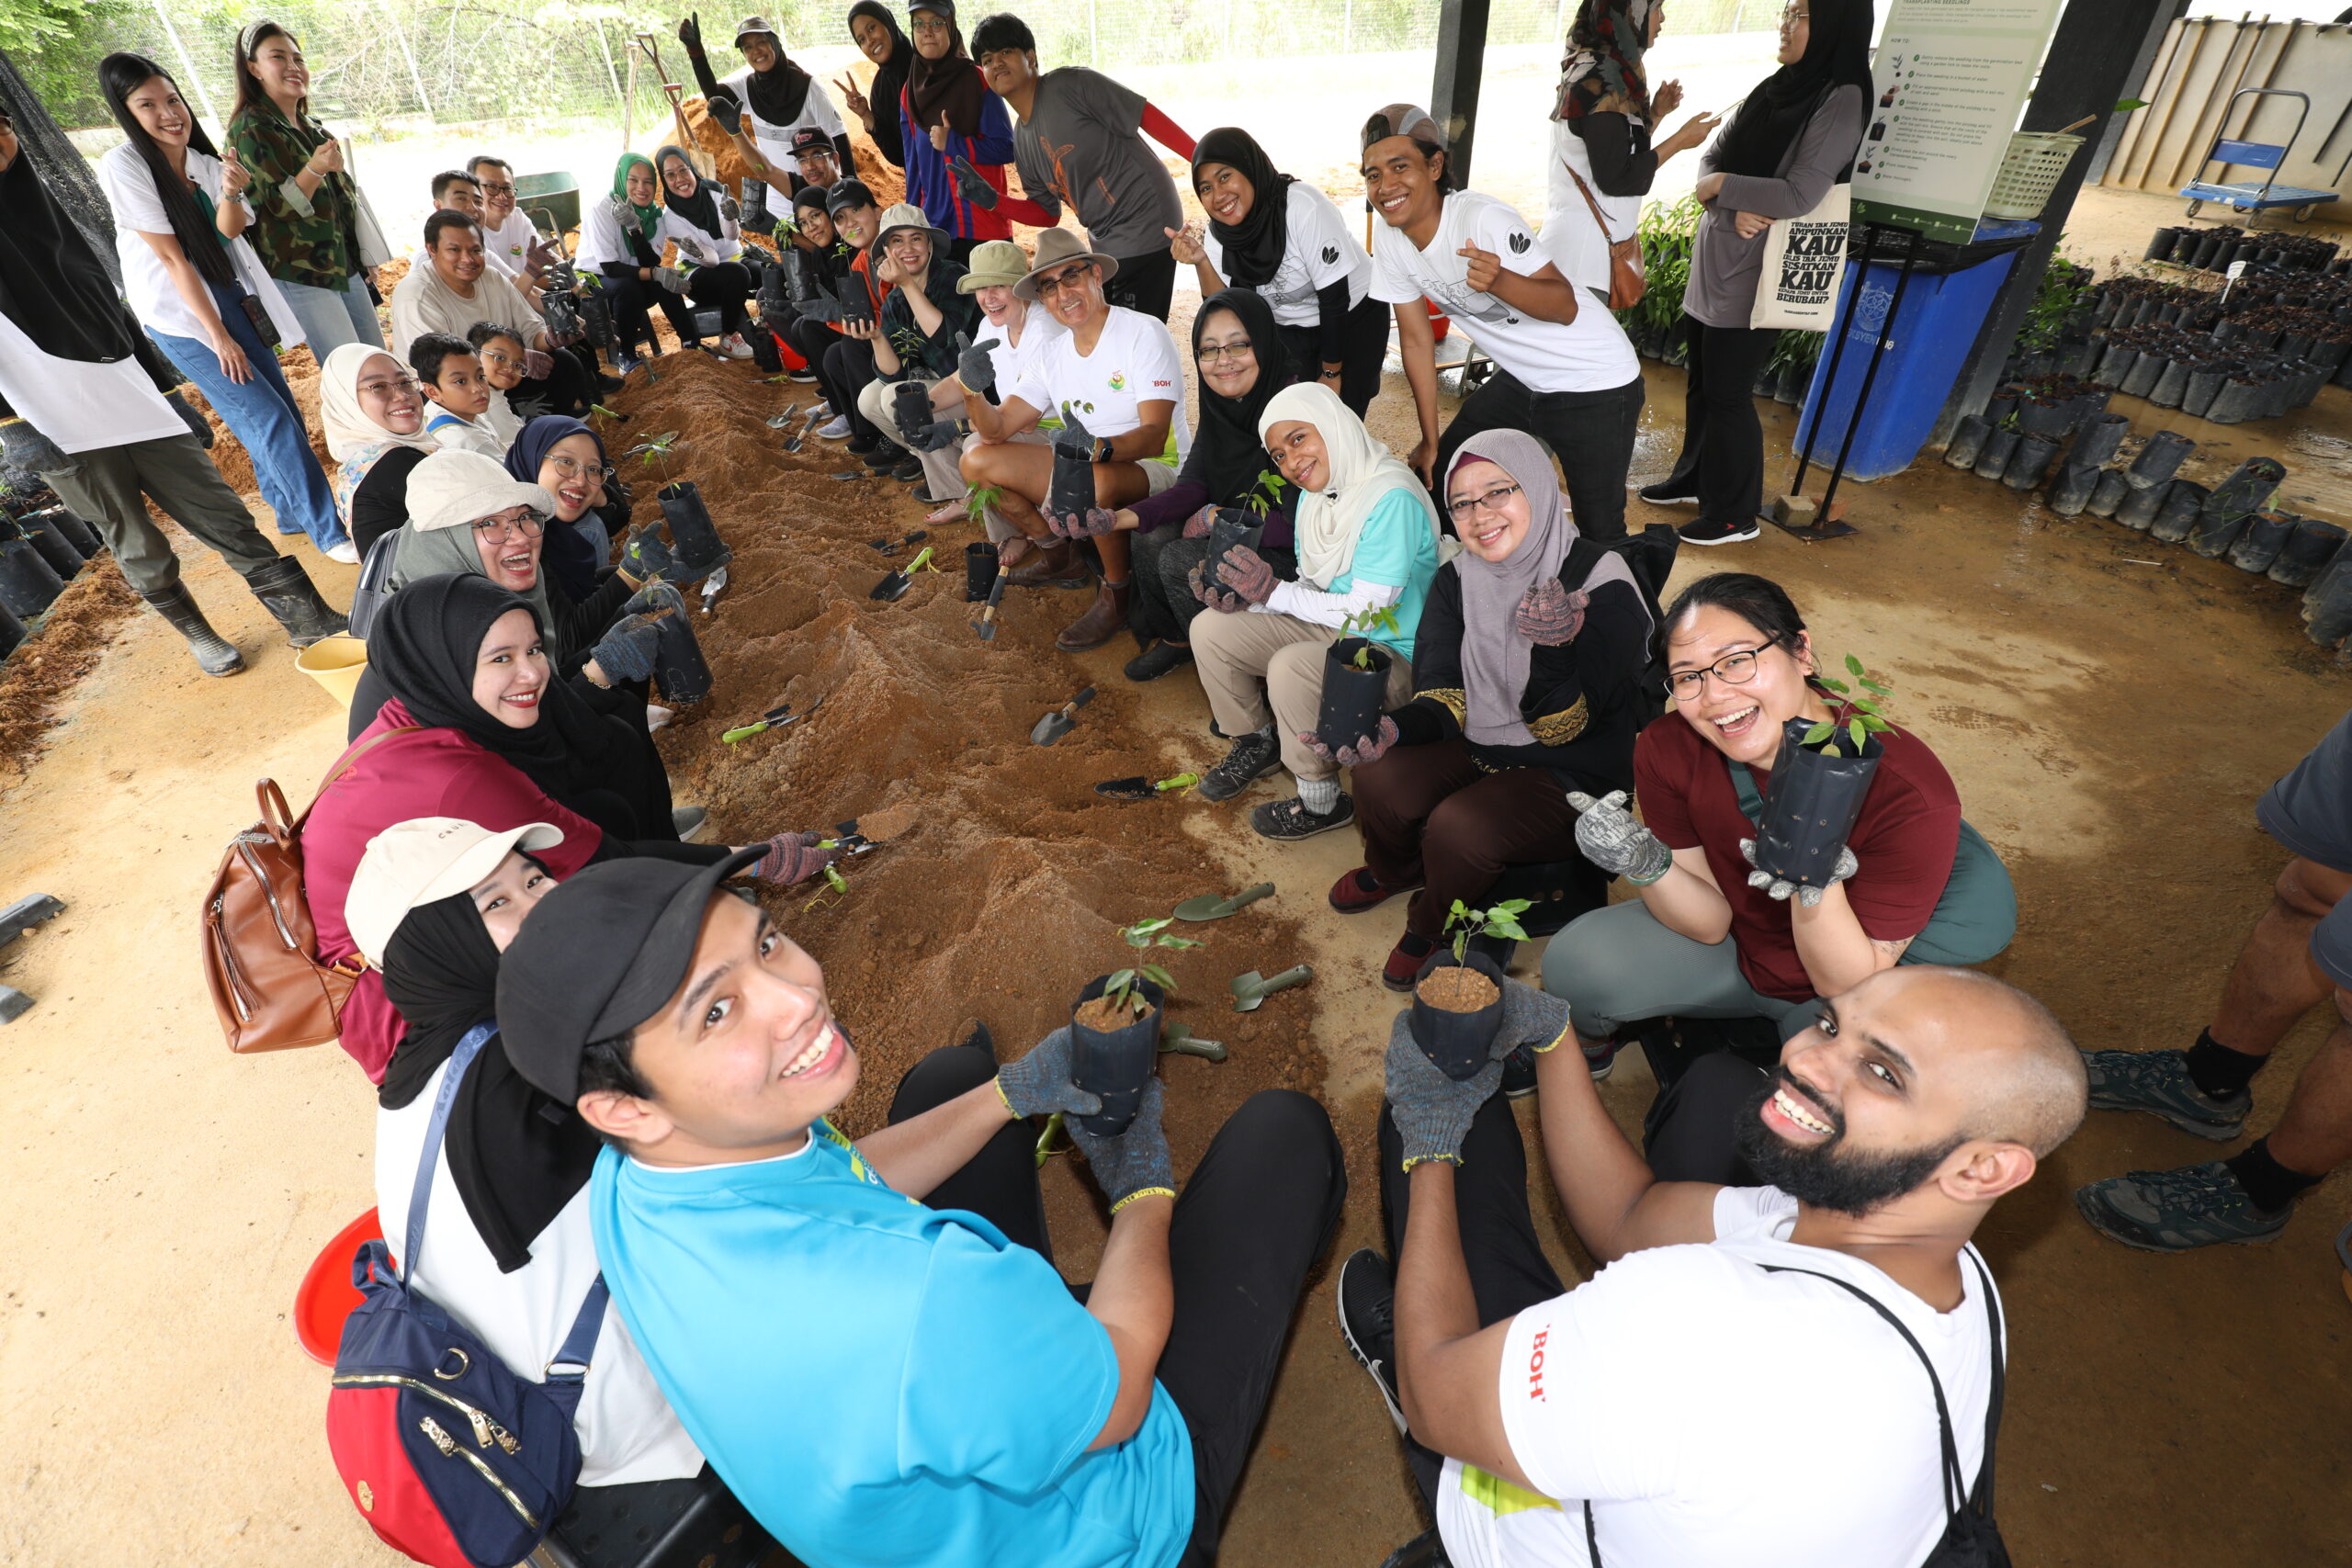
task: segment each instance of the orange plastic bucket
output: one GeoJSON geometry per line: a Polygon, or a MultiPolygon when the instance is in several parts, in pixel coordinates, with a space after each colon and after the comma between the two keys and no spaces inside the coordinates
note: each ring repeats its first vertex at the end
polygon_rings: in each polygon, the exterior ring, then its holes
{"type": "Polygon", "coordinates": [[[322,1249],[311,1264],[299,1286],[294,1314],[295,1329],[304,1351],[321,1364],[333,1366],[338,1352],[345,1319],[364,1298],[351,1281],[352,1258],[365,1242],[380,1237],[381,1228],[378,1209],[372,1207],[343,1228],[322,1249]]]}

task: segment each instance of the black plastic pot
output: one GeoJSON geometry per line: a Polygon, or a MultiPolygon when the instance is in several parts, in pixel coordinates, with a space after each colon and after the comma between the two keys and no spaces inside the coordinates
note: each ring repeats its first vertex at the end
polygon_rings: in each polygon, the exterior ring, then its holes
{"type": "Polygon", "coordinates": [[[2352,341],[2340,337],[2325,337],[2315,341],[2307,357],[2313,366],[2328,371],[2332,377],[2340,370],[2348,354],[2352,354],[2352,341]]]}
{"type": "Polygon", "coordinates": [[[1447,1077],[1461,1082],[1475,1077],[1490,1059],[1493,1039],[1502,1021],[1504,973],[1492,957],[1472,949],[1458,966],[1450,946],[1442,946],[1420,967],[1409,1010],[1409,1028],[1417,1045],[1447,1077]],[[1439,1008],[1422,1000],[1418,987],[1439,970],[1459,966],[1476,970],[1495,984],[1496,999],[1474,1012],[1459,1012],[1439,1008]]]}
{"type": "Polygon", "coordinates": [[[2051,510],[2062,515],[2072,516],[2080,514],[2086,507],[2101,477],[2101,470],[2093,468],[2063,468],[2051,484],[2045,500],[2051,510]]]}
{"type": "Polygon", "coordinates": [[[1751,395],[1756,398],[1770,400],[1774,398],[1779,378],[1779,370],[1768,363],[1759,367],[1751,386],[1751,395]]]}
{"type": "Polygon", "coordinates": [[[1786,366],[1780,374],[1774,391],[1774,400],[1786,405],[1795,406],[1801,402],[1812,380],[1813,366],[1786,366]]]}
{"type": "Polygon", "coordinates": [[[2209,492],[2204,486],[2183,479],[2173,482],[2148,529],[2151,537],[2165,543],[2179,543],[2185,541],[2201,512],[2209,492]]]}
{"type": "Polygon", "coordinates": [[[1996,429],[2001,428],[2017,409],[2018,399],[2013,391],[2004,389],[1999,390],[1989,400],[1983,415],[1988,424],[1996,429]]]}
{"type": "Polygon", "coordinates": [[[1242,508],[1222,508],[1212,523],[1209,536],[1209,553],[1204,563],[1203,577],[1204,583],[1214,588],[1225,586],[1219,569],[1227,551],[1238,546],[1256,550],[1262,538],[1263,525],[1242,508]]]}
{"type": "Polygon", "coordinates": [[[691,705],[708,694],[714,677],[701,652],[689,616],[682,611],[674,611],[654,623],[657,633],[654,681],[665,704],[675,706],[691,705]]]}
{"type": "Polygon", "coordinates": [[[44,514],[35,513],[26,517],[19,523],[24,535],[62,581],[71,581],[83,569],[84,558],[60,531],[49,525],[44,514]]]}
{"type": "Polygon", "coordinates": [[[869,322],[874,320],[873,305],[864,275],[853,272],[844,274],[835,281],[836,296],[840,304],[842,321],[846,323],[869,322]]]}
{"type": "Polygon", "coordinates": [[[28,633],[24,623],[4,604],[0,604],[0,660],[4,659],[23,642],[28,633]]]}
{"type": "Polygon", "coordinates": [[[966,550],[967,603],[987,601],[999,571],[1001,552],[996,545],[983,541],[967,544],[966,550]]]}
{"type": "Polygon", "coordinates": [[[2342,551],[2347,534],[2343,526],[2315,519],[2301,519],[2267,574],[2271,581],[2291,588],[2308,588],[2342,551]]]}
{"type": "Polygon", "coordinates": [[[2265,573],[2275,562],[2301,520],[2293,514],[2266,511],[2251,519],[2229,549],[2228,558],[2232,564],[2247,572],[2265,573]]]}
{"type": "Polygon", "coordinates": [[[103,540],[93,526],[66,506],[59,505],[44,509],[34,515],[40,519],[44,526],[52,527],[66,539],[80,558],[85,560],[95,557],[103,547],[103,540]]]}
{"type": "Polygon", "coordinates": [[[2148,261],[2164,261],[2171,258],[2176,245],[2181,237],[2181,231],[2175,227],[2159,227],[2153,234],[2143,259],[2148,261]]]}
{"type": "Polygon", "coordinates": [[[2065,463],[2069,468],[2101,468],[2113,458],[2130,428],[2128,420],[2123,415],[2102,412],[2092,416],[2083,425],[2066,457],[2065,463]]]}
{"type": "Polygon", "coordinates": [[[668,525],[673,555],[681,564],[697,570],[715,567],[731,558],[731,553],[718,536],[694,480],[678,480],[662,488],[656,495],[668,525]]]}
{"type": "Polygon", "coordinates": [[[1967,415],[1958,422],[1945,451],[1944,461],[1957,468],[1973,468],[1992,429],[1991,424],[1984,415],[1967,415]]]}
{"type": "Polygon", "coordinates": [[[1333,643],[1327,651],[1317,729],[1317,737],[1331,750],[1352,746],[1376,732],[1385,706],[1391,658],[1381,647],[1359,637],[1345,637],[1333,643]],[[1368,649],[1369,669],[1357,669],[1352,660],[1359,649],[1368,649]]]}
{"type": "Polygon", "coordinates": [[[2233,514],[2216,512],[2210,497],[2190,525],[2186,541],[2194,553],[2206,558],[2218,558],[2227,552],[2245,531],[2250,519],[2245,513],[2233,514]]]}
{"type": "Polygon", "coordinates": [[[2050,403],[2021,401],[2017,410],[2019,431],[2023,435],[2062,440],[2073,422],[2074,411],[2071,401],[2050,403]]]}
{"type": "Polygon", "coordinates": [[[2147,489],[2159,487],[2170,480],[2193,448],[2193,441],[2170,431],[2159,431],[2148,440],[2126,471],[2134,488],[2147,489]]]}
{"type": "Polygon", "coordinates": [[[787,298],[795,304],[808,302],[818,298],[819,285],[810,256],[797,246],[787,244],[781,247],[779,256],[787,298]]]}
{"type": "Polygon", "coordinates": [[[2149,488],[2131,487],[2113,513],[2113,521],[2137,531],[2148,531],[2157,515],[2168,492],[2170,480],[2165,484],[2149,488]]]}
{"type": "Polygon", "coordinates": [[[0,604],[27,621],[43,613],[62,589],[62,580],[28,538],[17,537],[0,541],[0,604]]]}
{"type": "Polygon", "coordinates": [[[2352,556],[2342,554],[2305,593],[2301,612],[2310,640],[2324,647],[2334,647],[2352,634],[2352,556]]]}
{"type": "Polygon", "coordinates": [[[2232,372],[2231,367],[2225,364],[2190,370],[2178,407],[2183,414],[2202,419],[2232,372]]]}
{"type": "Polygon", "coordinates": [[[2104,518],[2115,518],[2118,509],[2129,495],[2136,494],[2123,472],[2118,469],[2099,470],[2086,510],[2093,515],[2104,518]]]}
{"type": "Polygon", "coordinates": [[[1996,479],[2003,476],[2021,439],[2020,433],[2012,429],[1996,429],[1988,435],[1973,471],[1978,478],[1996,479]]]}
{"type": "Polygon", "coordinates": [[[2141,355],[2120,383],[2119,389],[2126,395],[2143,398],[2148,396],[2171,363],[2169,356],[2163,352],[2150,351],[2141,355]]]}
{"type": "MultiPolygon", "coordinates": [[[[1811,727],[1809,721],[1794,717],[1784,724],[1783,741],[1758,820],[1754,865],[1759,870],[1802,886],[1826,887],[1833,878],[1839,852],[1859,816],[1883,748],[1876,736],[1867,736],[1860,756],[1832,757],[1806,748],[1801,739],[1811,727]]],[[[1840,731],[1840,747],[1851,744],[1840,731]]]]}
{"type": "Polygon", "coordinates": [[[2195,361],[2177,357],[2167,361],[2162,372],[2145,395],[2148,400],[2156,407],[2177,408],[2186,393],[2190,376],[2195,367],[2195,361]]]}
{"type": "Polygon", "coordinates": [[[2096,297],[2092,316],[2094,326],[2105,327],[2112,323],[2124,302],[2122,295],[2102,288],[2096,297]]]}
{"type": "Polygon", "coordinates": [[[2285,467],[2275,458],[2257,457],[2245,459],[2214,489],[2205,511],[2242,520],[2264,509],[2286,476],[2285,467]]]}
{"type": "Polygon", "coordinates": [[[2030,491],[2039,486],[2058,455],[2059,442],[2053,437],[2028,434],[2021,437],[2002,477],[2004,483],[2010,489],[2021,491],[2030,491]]]}
{"type": "Polygon", "coordinates": [[[2140,356],[2140,350],[2128,344],[2110,342],[2097,368],[2089,378],[2096,385],[2119,389],[2140,356]]]}
{"type": "Polygon", "coordinates": [[[2234,376],[2223,384],[2203,416],[2216,424],[2233,424],[2269,416],[2271,399],[2269,383],[2234,376]]]}
{"type": "Polygon", "coordinates": [[[1057,436],[1052,449],[1052,464],[1046,506],[1049,516],[1080,515],[1096,505],[1098,497],[1091,451],[1065,451],[1062,441],[1057,436]]]}
{"type": "Polygon", "coordinates": [[[1154,1072],[1162,1026],[1164,992],[1154,983],[1139,979],[1135,987],[1150,1003],[1147,1012],[1114,1031],[1097,1031],[1078,1021],[1079,1008],[1104,994],[1107,974],[1089,982],[1072,1010],[1072,1082],[1076,1087],[1100,1096],[1103,1106],[1099,1113],[1076,1118],[1080,1128],[1096,1136],[1117,1136],[1127,1129],[1138,1111],[1144,1089],[1154,1072]]]}
{"type": "Polygon", "coordinates": [[[2313,338],[2311,333],[2290,329],[2283,333],[2278,351],[2287,355],[2299,359],[2306,357],[2313,345],[2313,338]]]}

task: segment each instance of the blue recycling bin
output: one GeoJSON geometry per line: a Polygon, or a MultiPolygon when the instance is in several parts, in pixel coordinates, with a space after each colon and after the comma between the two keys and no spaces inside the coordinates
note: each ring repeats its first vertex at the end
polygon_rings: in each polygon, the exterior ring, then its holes
{"type": "MultiPolygon", "coordinates": [[[[1966,244],[1923,242],[1847,460],[1846,477],[1863,481],[1904,471],[1924,445],[2018,250],[2040,231],[2033,221],[1986,220],[1966,244]]],[[[1894,297],[1910,234],[1883,231],[1868,258],[1847,267],[1835,321],[1844,323],[1848,340],[1826,405],[1821,396],[1836,345],[1834,333],[1826,335],[1799,416],[1798,436],[1809,462],[1826,468],[1835,464],[1864,381],[1873,347],[1894,297]],[[1863,292],[1847,322],[1846,299],[1858,282],[1863,292]]],[[[1857,259],[1864,231],[1856,226],[1857,259]]]]}

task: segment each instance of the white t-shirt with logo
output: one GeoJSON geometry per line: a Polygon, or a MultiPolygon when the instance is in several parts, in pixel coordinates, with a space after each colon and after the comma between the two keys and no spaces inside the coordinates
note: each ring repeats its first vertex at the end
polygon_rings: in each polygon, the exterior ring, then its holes
{"type": "MultiPolygon", "coordinates": [[[[1306,181],[1295,180],[1287,187],[1285,253],[1272,279],[1255,288],[1267,299],[1278,324],[1307,328],[1320,323],[1317,292],[1343,277],[1348,281],[1350,309],[1361,303],[1371,283],[1371,261],[1328,196],[1306,181]]],[[[1204,228],[1203,243],[1214,271],[1229,280],[1221,245],[1213,228],[1204,228]]]]}
{"type": "Polygon", "coordinates": [[[1435,304],[1499,367],[1533,391],[1601,391],[1623,386],[1639,377],[1638,361],[1630,342],[1611,313],[1580,292],[1577,318],[1566,324],[1521,316],[1496,294],[1478,292],[1466,286],[1469,259],[1457,254],[1466,243],[1495,254],[1506,270],[1531,276],[1552,259],[1535,242],[1534,231],[1513,207],[1476,191],[1446,195],[1437,232],[1425,249],[1415,246],[1403,230],[1380,221],[1374,224],[1372,294],[1385,303],[1404,303],[1425,298],[1435,304]]]}
{"type": "MultiPolygon", "coordinates": [[[[830,147],[832,139],[843,134],[844,124],[821,77],[812,74],[798,118],[780,126],[761,118],[753,108],[747,85],[753,72],[748,63],[720,80],[721,85],[730,90],[742,109],[744,130],[752,135],[763,157],[779,173],[798,170],[790,147],[796,131],[811,125],[824,132],[830,147]]],[[[897,113],[895,106],[884,108],[877,105],[879,112],[897,113]]]]}
{"type": "MultiPolygon", "coordinates": [[[[96,176],[115,213],[118,249],[126,299],[141,323],[155,332],[209,345],[209,334],[194,311],[183,300],[164,263],[141,235],[175,236],[153,173],[127,141],[97,160],[96,176]]],[[[302,327],[243,236],[224,242],[232,272],[244,292],[257,299],[277,329],[282,347],[290,348],[304,342],[302,327]]],[[[220,160],[190,146],[186,152],[186,171],[218,209],[223,196],[223,165],[220,160]]]]}
{"type": "Polygon", "coordinates": [[[510,210],[505,220],[494,228],[485,220],[481,227],[486,261],[510,277],[520,276],[527,265],[530,246],[538,239],[537,230],[519,207],[510,210]]]}
{"type": "MultiPolygon", "coordinates": [[[[1075,336],[1065,333],[1042,344],[1012,389],[1000,390],[1000,397],[1015,397],[1049,417],[1074,412],[1089,433],[1101,438],[1131,433],[1142,424],[1139,404],[1161,400],[1174,404],[1170,424],[1180,468],[1190,447],[1191,429],[1183,415],[1184,384],[1179,353],[1167,325],[1159,319],[1114,304],[1091,354],[1080,354],[1075,336]]],[[[1041,306],[1032,306],[1032,320],[1044,313],[1041,306]]]]}
{"type": "Polygon", "coordinates": [[[988,348],[994,375],[995,387],[1000,399],[1014,395],[1020,381],[1048,344],[1069,336],[1068,329],[1040,304],[1029,303],[1022,323],[1019,343],[1012,342],[1006,329],[982,319],[973,337],[975,346],[988,348]]]}
{"type": "Polygon", "coordinates": [[[1939,1419],[1928,1371],[1894,1328],[1838,1285],[1805,1274],[1765,1271],[1762,1263],[1846,1279],[1891,1309],[1928,1352],[1951,1408],[1962,1474],[1972,1485],[1981,1465],[1991,1371],[1989,1323],[1974,1263],[1961,1259],[1963,1301],[1941,1314],[1867,1263],[1842,1253],[1791,1243],[1796,1201],[1775,1188],[1725,1189],[1714,1201],[1715,1242],[1642,1250],[1610,1264],[1583,1286],[1518,1314],[1505,1341],[1499,1391],[1505,1434],[1533,1494],[1455,1461],[1447,1461],[1436,1510],[1443,1541],[1456,1568],[1589,1568],[1583,1499],[1591,1499],[1595,1536],[1605,1568],[1916,1568],[1946,1529],[1939,1419]]]}

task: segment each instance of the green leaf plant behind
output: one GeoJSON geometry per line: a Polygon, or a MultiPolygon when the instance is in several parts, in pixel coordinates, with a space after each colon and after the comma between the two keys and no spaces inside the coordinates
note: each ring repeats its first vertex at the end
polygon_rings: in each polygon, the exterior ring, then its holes
{"type": "Polygon", "coordinates": [[[1868,695],[1856,696],[1849,683],[1826,676],[1816,677],[1820,685],[1838,695],[1838,711],[1828,719],[1815,723],[1804,733],[1802,743],[1829,757],[1860,756],[1870,736],[1888,731],[1893,728],[1877,705],[1890,694],[1890,688],[1871,679],[1858,657],[1849,654],[1845,660],[1847,671],[1868,695]]]}
{"type": "Polygon", "coordinates": [[[624,456],[639,457],[643,465],[657,466],[665,489],[669,481],[668,461],[676,452],[681,445],[679,431],[673,430],[640,442],[627,450],[624,456]]]}
{"type": "Polygon", "coordinates": [[[1475,936],[1523,942],[1529,936],[1517,918],[1532,907],[1532,900],[1520,899],[1505,900],[1485,909],[1474,909],[1456,898],[1446,919],[1444,930],[1453,934],[1453,952],[1457,964],[1465,962],[1468,943],[1475,936]]]}
{"type": "Polygon", "coordinates": [[[1270,470],[1261,470],[1244,504],[1248,510],[1261,519],[1267,515],[1274,500],[1279,496],[1283,482],[1279,475],[1270,470]]]}
{"type": "MultiPolygon", "coordinates": [[[[1123,1008],[1138,1017],[1149,1010],[1151,1003],[1138,987],[1146,980],[1159,987],[1165,995],[1177,989],[1176,982],[1164,967],[1157,964],[1140,963],[1107,976],[1102,995],[1117,1008],[1123,1008]]],[[[1174,922],[1171,917],[1144,920],[1122,929],[1119,934],[1128,947],[1144,953],[1153,949],[1183,950],[1204,945],[1200,941],[1164,934],[1174,922]]]]}
{"type": "Polygon", "coordinates": [[[1359,648],[1349,661],[1355,669],[1371,671],[1371,634],[1375,631],[1393,637],[1399,632],[1399,621],[1393,605],[1365,609],[1349,616],[1342,622],[1342,634],[1353,632],[1363,638],[1364,646],[1359,648]]]}
{"type": "Polygon", "coordinates": [[[986,510],[1000,499],[1002,492],[1001,487],[982,486],[968,490],[965,503],[967,518],[974,521],[981,520],[986,510]]]}

